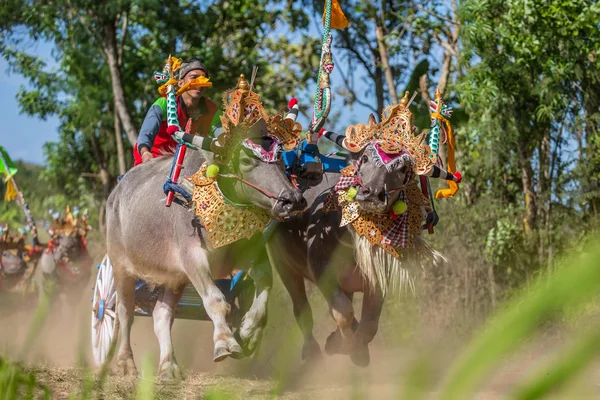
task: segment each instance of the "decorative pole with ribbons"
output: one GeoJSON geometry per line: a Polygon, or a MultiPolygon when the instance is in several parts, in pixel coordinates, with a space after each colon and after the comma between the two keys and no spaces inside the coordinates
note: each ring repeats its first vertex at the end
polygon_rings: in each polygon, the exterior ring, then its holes
{"type": "MultiPolygon", "coordinates": [[[[432,151],[437,155],[439,151],[440,137],[443,132],[445,134],[442,143],[447,143],[447,172],[455,176],[460,180],[463,177],[456,171],[455,156],[455,144],[452,127],[449,120],[453,112],[452,108],[443,102],[440,91],[436,89],[435,100],[430,102],[431,118],[432,120],[428,143],[432,151]]],[[[459,188],[458,183],[452,180],[447,180],[449,189],[441,189],[436,192],[435,198],[451,198],[456,194],[459,188]]]]}
{"type": "Polygon", "coordinates": [[[331,50],[332,37],[329,29],[342,29],[348,27],[348,22],[341,9],[338,0],[326,0],[324,9],[323,20],[323,24],[324,28],[323,32],[320,65],[317,80],[318,84],[316,90],[313,111],[313,116],[308,128],[308,141],[311,143],[317,143],[319,136],[318,134],[323,127],[329,114],[331,106],[331,98],[330,75],[334,68],[331,50]]]}
{"type": "MultiPolygon", "coordinates": [[[[189,82],[184,86],[177,90],[177,82],[176,73],[181,66],[181,61],[175,57],[169,56],[162,72],[154,72],[154,79],[161,85],[158,90],[160,94],[167,98],[167,132],[173,136],[177,143],[176,149],[169,177],[165,183],[163,188],[167,196],[165,206],[170,207],[173,201],[176,192],[186,194],[176,185],[180,175],[187,147],[195,147],[193,144],[189,143],[180,137],[181,128],[178,121],[177,106],[176,96],[188,90],[204,87],[213,86],[206,77],[201,76],[189,82]]],[[[191,126],[189,119],[186,131],[189,134],[191,126]]]]}
{"type": "Polygon", "coordinates": [[[37,228],[28,204],[25,199],[16,182],[13,176],[17,173],[17,169],[4,148],[0,145],[0,172],[5,176],[4,181],[7,185],[5,196],[6,201],[18,200],[16,202],[22,206],[26,217],[27,223],[32,233],[32,241],[34,245],[39,244],[37,228]]]}
{"type": "MultiPolygon", "coordinates": [[[[438,155],[439,151],[440,139],[444,143],[448,142],[448,157],[449,163],[447,172],[440,170],[438,166],[434,166],[433,176],[445,175],[444,177],[448,182],[450,189],[437,190],[435,198],[453,197],[458,189],[458,183],[462,178],[459,172],[455,172],[454,153],[454,139],[452,133],[452,128],[448,120],[452,115],[454,109],[443,102],[440,91],[436,89],[435,100],[430,102],[431,122],[428,138],[428,144],[433,154],[438,155]],[[445,134],[442,140],[442,134],[445,134]]],[[[430,199],[431,205],[431,210],[427,210],[432,217],[427,219],[427,227],[429,234],[434,234],[433,226],[437,217],[435,210],[434,200],[431,191],[428,176],[420,175],[420,181],[421,189],[424,195],[430,199]]],[[[440,162],[438,157],[438,163],[440,162]]]]}

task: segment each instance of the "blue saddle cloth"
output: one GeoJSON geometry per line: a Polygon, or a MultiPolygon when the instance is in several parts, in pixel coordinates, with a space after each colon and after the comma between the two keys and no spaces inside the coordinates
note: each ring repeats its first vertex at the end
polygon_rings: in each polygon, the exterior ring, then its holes
{"type": "MultiPolygon", "coordinates": [[[[235,299],[239,294],[239,289],[240,291],[243,285],[240,283],[246,278],[250,280],[252,279],[247,275],[245,271],[240,270],[230,279],[216,279],[214,282],[217,286],[223,293],[229,301],[235,299]]],[[[136,280],[135,289],[137,291],[143,288],[147,283],[145,280],[140,279],[136,280]]]]}
{"type": "Polygon", "coordinates": [[[346,158],[330,157],[320,154],[318,147],[314,144],[309,143],[305,140],[303,140],[296,149],[289,151],[283,153],[283,159],[288,173],[294,173],[295,169],[304,167],[308,163],[321,163],[323,167],[323,172],[332,172],[337,173],[339,172],[348,165],[346,158]]]}

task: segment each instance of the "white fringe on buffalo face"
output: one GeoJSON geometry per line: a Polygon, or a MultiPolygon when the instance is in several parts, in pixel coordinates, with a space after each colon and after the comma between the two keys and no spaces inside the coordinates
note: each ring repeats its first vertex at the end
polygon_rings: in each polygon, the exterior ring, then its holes
{"type": "Polygon", "coordinates": [[[354,243],[355,257],[358,266],[372,289],[380,288],[384,296],[389,293],[394,293],[409,289],[415,295],[415,283],[414,279],[426,263],[430,262],[437,267],[448,261],[442,254],[430,248],[421,238],[417,238],[414,248],[406,251],[411,252],[401,259],[397,259],[382,248],[371,244],[365,236],[359,236],[355,231],[351,230],[354,243]]]}

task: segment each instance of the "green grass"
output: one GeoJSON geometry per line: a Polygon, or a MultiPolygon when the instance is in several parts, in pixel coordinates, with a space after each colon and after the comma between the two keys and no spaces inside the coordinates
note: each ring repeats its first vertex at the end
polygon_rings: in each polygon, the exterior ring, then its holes
{"type": "Polygon", "coordinates": [[[16,363],[12,362],[0,357],[0,398],[10,400],[15,399],[28,398],[50,399],[50,389],[37,380],[35,374],[29,373],[21,366],[16,363]]]}

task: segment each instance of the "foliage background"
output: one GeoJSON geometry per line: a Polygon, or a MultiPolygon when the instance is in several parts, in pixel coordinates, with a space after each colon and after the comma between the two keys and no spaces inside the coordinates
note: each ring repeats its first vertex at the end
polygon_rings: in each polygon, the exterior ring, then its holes
{"type": "MultiPolygon", "coordinates": [[[[368,115],[357,115],[357,110],[370,110],[378,115],[386,104],[397,102],[405,90],[419,92],[413,110],[420,129],[429,127],[427,104],[437,87],[456,110],[452,120],[456,131],[458,167],[465,179],[457,198],[436,202],[441,221],[429,241],[453,262],[446,271],[428,271],[428,288],[466,315],[487,315],[499,302],[540,275],[554,271],[559,253],[578,248],[585,235],[597,226],[600,209],[600,29],[600,3],[595,0],[429,0],[368,2],[344,0],[340,2],[351,24],[348,29],[334,32],[334,110],[328,126],[342,132],[348,124],[366,121],[368,115]]],[[[201,56],[207,63],[214,86],[209,95],[218,103],[223,90],[233,86],[241,71],[249,75],[252,65],[260,65],[257,89],[270,109],[281,109],[292,95],[299,97],[306,118],[310,113],[318,63],[322,1],[213,0],[168,2],[129,0],[100,3],[83,0],[58,0],[42,3],[29,0],[5,0],[0,10],[0,54],[9,62],[10,70],[27,78],[30,84],[15,98],[24,113],[43,119],[53,114],[60,119],[60,141],[45,144],[45,167],[20,163],[17,178],[37,218],[45,218],[48,210],[75,204],[91,209],[93,224],[101,234],[105,199],[119,176],[132,166],[132,146],[147,108],[157,96],[150,76],[170,53],[180,57],[201,56]],[[53,66],[27,50],[39,40],[53,44],[53,66]]],[[[0,203],[0,220],[17,228],[25,219],[14,204],[0,203]]],[[[437,315],[440,324],[449,323],[449,316],[437,315]]]]}

